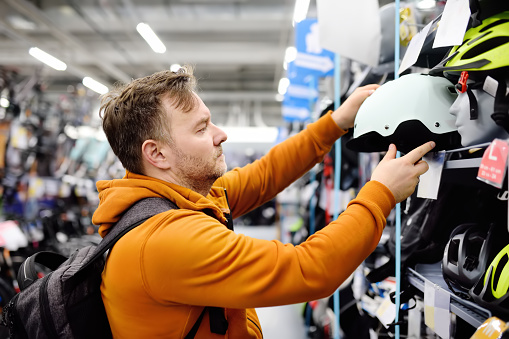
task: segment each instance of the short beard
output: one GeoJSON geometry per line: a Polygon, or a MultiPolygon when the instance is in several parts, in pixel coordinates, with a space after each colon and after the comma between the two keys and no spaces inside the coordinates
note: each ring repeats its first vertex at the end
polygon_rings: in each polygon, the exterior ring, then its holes
{"type": "MultiPolygon", "coordinates": [[[[226,166],[223,168],[219,168],[215,165],[212,171],[210,168],[210,163],[204,161],[200,158],[193,157],[183,153],[179,148],[173,145],[177,158],[176,170],[178,175],[179,185],[186,187],[205,196],[207,195],[214,182],[226,173],[226,166]]],[[[222,149],[218,149],[218,154],[222,154],[222,149]]]]}

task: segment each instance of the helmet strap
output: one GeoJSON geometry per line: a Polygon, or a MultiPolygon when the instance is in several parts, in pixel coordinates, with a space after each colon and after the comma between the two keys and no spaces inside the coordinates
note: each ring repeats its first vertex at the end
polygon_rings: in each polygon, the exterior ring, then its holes
{"type": "Polygon", "coordinates": [[[509,94],[507,94],[507,86],[505,81],[499,81],[495,97],[494,109],[494,113],[491,115],[492,119],[496,122],[496,124],[502,127],[509,133],[509,94]]]}
{"type": "Polygon", "coordinates": [[[476,120],[478,117],[478,107],[477,100],[470,87],[467,87],[466,93],[467,93],[469,99],[470,107],[470,120],[476,120]]]}

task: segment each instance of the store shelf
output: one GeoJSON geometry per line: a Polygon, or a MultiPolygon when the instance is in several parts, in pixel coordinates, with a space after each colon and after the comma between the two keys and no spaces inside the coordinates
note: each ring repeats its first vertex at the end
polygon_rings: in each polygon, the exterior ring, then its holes
{"type": "Polygon", "coordinates": [[[455,149],[446,151],[446,160],[444,164],[444,170],[453,169],[467,169],[471,168],[478,169],[480,165],[484,151],[491,143],[484,143],[482,144],[476,145],[468,147],[455,149]],[[466,158],[451,160],[460,153],[469,154],[466,158]],[[477,155],[472,155],[475,153],[477,155]],[[477,150],[474,152],[472,151],[477,150]]]}
{"type": "Polygon", "coordinates": [[[460,169],[473,168],[478,169],[481,163],[482,158],[474,158],[472,159],[465,159],[453,160],[449,160],[445,162],[444,167],[445,170],[454,169],[460,169]]]}
{"type": "MultiPolygon", "coordinates": [[[[447,292],[450,292],[443,278],[440,263],[435,264],[418,264],[415,269],[408,268],[406,273],[409,283],[424,293],[425,282],[428,281],[438,286],[447,292]]],[[[477,329],[487,318],[491,317],[491,312],[474,303],[458,297],[452,293],[450,293],[450,311],[458,316],[477,329]]]]}

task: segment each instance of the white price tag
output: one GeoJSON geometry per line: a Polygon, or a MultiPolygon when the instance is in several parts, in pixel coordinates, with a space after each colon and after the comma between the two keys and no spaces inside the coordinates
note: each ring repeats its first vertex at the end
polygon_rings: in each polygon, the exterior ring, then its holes
{"type": "Polygon", "coordinates": [[[424,308],[425,324],[443,339],[450,339],[450,294],[438,286],[426,280],[424,290],[424,308]]]}
{"type": "Polygon", "coordinates": [[[463,41],[464,35],[466,31],[469,19],[471,14],[469,4],[469,0],[448,0],[445,5],[441,20],[437,31],[433,45],[433,48],[460,45],[463,41]]]}
{"type": "Polygon", "coordinates": [[[426,37],[433,23],[433,21],[427,25],[418,33],[411,40],[403,58],[399,69],[397,74],[400,74],[407,69],[413,65],[417,60],[420,53],[426,37]]]}
{"type": "Polygon", "coordinates": [[[433,199],[437,199],[440,182],[445,159],[445,151],[441,151],[437,152],[430,152],[423,157],[423,160],[428,163],[429,169],[427,172],[420,176],[420,181],[418,185],[417,193],[417,197],[422,198],[433,199]]]}
{"type": "Polygon", "coordinates": [[[384,299],[380,306],[378,308],[376,312],[377,317],[383,325],[387,328],[387,326],[395,321],[396,313],[396,305],[394,304],[390,301],[390,297],[387,295],[384,299]]]}

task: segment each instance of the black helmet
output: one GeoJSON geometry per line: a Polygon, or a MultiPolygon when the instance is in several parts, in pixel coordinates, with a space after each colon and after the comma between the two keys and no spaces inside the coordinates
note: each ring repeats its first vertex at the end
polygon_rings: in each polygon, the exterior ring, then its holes
{"type": "MultiPolygon", "coordinates": [[[[447,283],[462,291],[467,292],[475,285],[484,274],[487,268],[499,250],[506,244],[505,239],[500,233],[504,230],[498,225],[493,224],[489,226],[473,223],[468,223],[457,226],[451,234],[450,239],[445,248],[442,264],[442,271],[444,279],[447,283]]],[[[460,294],[463,298],[471,298],[465,294],[460,294]]]]}

